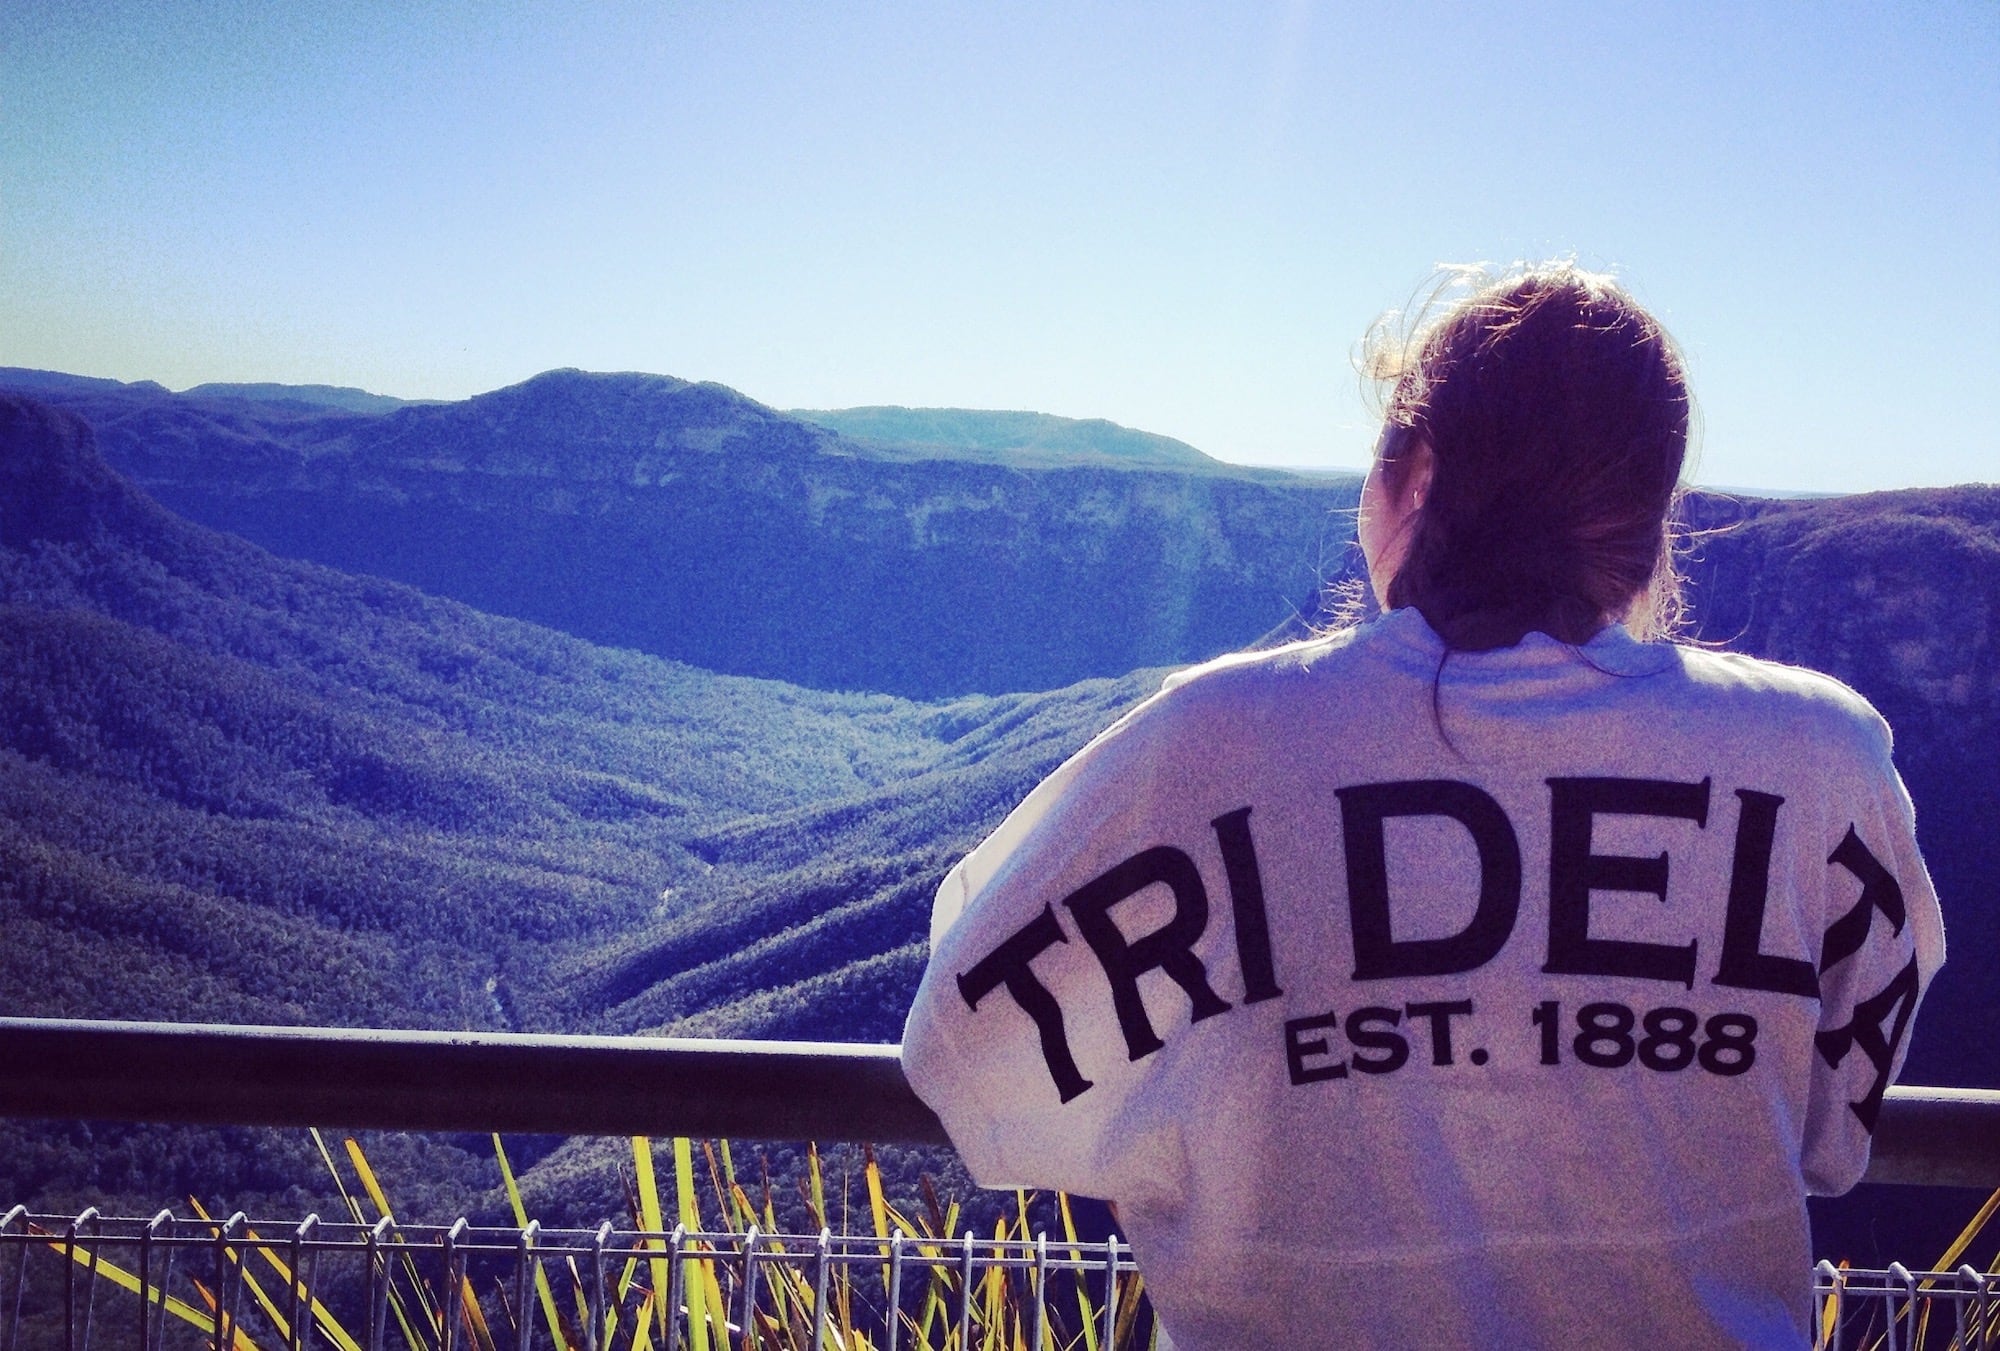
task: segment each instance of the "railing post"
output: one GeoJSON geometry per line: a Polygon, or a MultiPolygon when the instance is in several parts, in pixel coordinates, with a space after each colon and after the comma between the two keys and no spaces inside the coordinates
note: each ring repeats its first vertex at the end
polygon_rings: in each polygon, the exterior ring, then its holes
{"type": "MultiPolygon", "coordinates": [[[[64,1351],[78,1351],[75,1325],[75,1284],[77,1239],[82,1226],[96,1220],[99,1213],[95,1206],[87,1208],[70,1221],[65,1231],[63,1296],[64,1300],[64,1351]]],[[[99,1245],[94,1242],[91,1248],[89,1274],[92,1278],[88,1283],[83,1346],[88,1346],[89,1310],[94,1307],[95,1279],[99,1245]]]]}
{"type": "Polygon", "coordinates": [[[741,1314],[743,1351],[756,1351],[755,1320],[755,1265],[757,1244],[760,1236],[757,1225],[753,1223],[742,1239],[743,1265],[742,1288],[742,1310],[741,1314]]]}
{"type": "Polygon", "coordinates": [[[293,1351],[303,1351],[305,1338],[302,1327],[302,1316],[310,1317],[311,1303],[310,1288],[306,1275],[307,1252],[304,1245],[319,1223],[319,1216],[315,1213],[308,1215],[295,1230],[291,1240],[288,1347],[293,1351]]]}
{"type": "Polygon", "coordinates": [[[1038,1351],[1045,1345],[1047,1320],[1048,1276],[1047,1235],[1045,1231],[1038,1231],[1034,1245],[1034,1275],[1033,1328],[1031,1347],[1038,1351]]]}
{"type": "Polygon", "coordinates": [[[383,1215],[368,1232],[367,1242],[371,1303],[366,1351],[382,1351],[393,1276],[389,1255],[384,1245],[393,1222],[389,1216],[383,1215]]]}
{"type": "MultiPolygon", "coordinates": [[[[668,1282],[664,1305],[659,1307],[657,1317],[662,1320],[663,1336],[662,1341],[663,1351],[673,1351],[678,1330],[683,1287],[686,1279],[680,1250],[686,1233],[684,1225],[677,1224],[671,1232],[668,1241],[668,1282]]],[[[660,1292],[655,1290],[655,1300],[660,1299],[660,1292]]]]}
{"type": "MultiPolygon", "coordinates": [[[[539,1264],[532,1254],[540,1222],[531,1220],[520,1230],[516,1290],[517,1351],[530,1351],[530,1338],[533,1326],[531,1311],[538,1306],[539,1274],[539,1264]]],[[[563,1351],[558,1344],[551,1351],[563,1351]]]]}
{"type": "Polygon", "coordinates": [[[1815,1302],[1817,1325],[1814,1330],[1814,1343],[1818,1351],[1841,1351],[1845,1343],[1843,1324],[1843,1292],[1846,1273],[1829,1261],[1823,1260],[1816,1265],[1815,1273],[1825,1284],[1825,1290],[1815,1302]],[[1831,1326],[1822,1346],[1822,1330],[1831,1326]]]}
{"type": "Polygon", "coordinates": [[[818,1236],[816,1248],[815,1297],[813,1317],[812,1351],[824,1351],[826,1329],[830,1320],[826,1305],[831,1263],[831,1229],[823,1226],[818,1236]]]}
{"type": "Polygon", "coordinates": [[[454,1351],[458,1323],[465,1316],[463,1288],[461,1242],[469,1221],[460,1216],[445,1234],[441,1243],[444,1274],[438,1307],[442,1351],[454,1351]]]}
{"type": "MultiPolygon", "coordinates": [[[[592,1280],[590,1289],[586,1295],[586,1309],[590,1324],[585,1335],[586,1351],[598,1351],[601,1339],[608,1339],[608,1330],[604,1327],[605,1275],[605,1250],[613,1227],[608,1220],[601,1223],[593,1235],[592,1252],[592,1280]]],[[[670,1340],[662,1351],[672,1351],[670,1340]]]]}
{"type": "Polygon", "coordinates": [[[959,1343],[961,1347],[969,1347],[972,1300],[974,1254],[973,1237],[969,1229],[964,1236],[961,1264],[961,1304],[959,1324],[959,1343]]]}
{"type": "Polygon", "coordinates": [[[887,1317],[888,1322],[886,1351],[900,1351],[900,1327],[901,1317],[900,1304],[902,1291],[904,1252],[904,1233],[898,1228],[890,1238],[890,1274],[887,1317]]]}
{"type": "Polygon", "coordinates": [[[1100,1346],[1109,1351],[1113,1344],[1116,1322],[1115,1315],[1117,1302],[1119,1241],[1116,1233],[1107,1234],[1105,1263],[1106,1279],[1100,1341],[1100,1346]]]}
{"type": "MultiPolygon", "coordinates": [[[[152,1345],[150,1315],[152,1302],[151,1267],[152,1253],[160,1226],[171,1221],[171,1211],[162,1208],[142,1229],[138,1241],[137,1269],[139,1286],[137,1301],[139,1323],[138,1330],[137,1351],[151,1351],[152,1345]]],[[[161,1300],[161,1314],[164,1315],[164,1296],[161,1300]]]]}

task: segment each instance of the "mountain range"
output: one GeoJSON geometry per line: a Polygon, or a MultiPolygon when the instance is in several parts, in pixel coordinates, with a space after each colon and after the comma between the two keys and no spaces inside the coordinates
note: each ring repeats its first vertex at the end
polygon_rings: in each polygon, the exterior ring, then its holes
{"type": "MultiPolygon", "coordinates": [[[[556,371],[461,402],[355,414],[290,401],[225,399],[94,382],[66,390],[45,373],[29,390],[90,420],[107,460],[173,511],[288,555],[409,583],[482,609],[725,673],[764,676],[824,689],[870,689],[920,698],[1057,687],[1087,677],[1187,661],[1243,645],[1315,604],[1328,576],[1344,568],[1358,482],[1225,467],[1178,443],[1100,424],[1071,424],[1067,442],[1040,416],[936,410],[931,430],[979,437],[979,454],[952,457],[842,434],[777,412],[724,387],[657,376],[556,371]],[[1044,446],[1122,439],[1179,448],[1201,462],[1191,467],[1108,453],[1052,462],[1046,449],[1005,451],[1023,417],[1044,446]]],[[[860,410],[877,431],[885,410],[860,410]]]]}
{"type": "MultiPolygon", "coordinates": [[[[47,377],[0,401],[0,935],[0,1011],[22,1014],[893,1040],[921,964],[929,896],[944,869],[1073,748],[1158,684],[1160,669],[1325,619],[1319,581],[1345,572],[1352,484],[1207,468],[1012,465],[995,459],[888,455],[720,388],[667,379],[559,372],[462,403],[356,411],[271,389],[215,396],[47,377]],[[729,615],[652,570],[691,560],[634,543],[641,520],[700,538],[702,577],[764,576],[787,551],[816,560],[855,631],[812,617],[757,605],[729,615]],[[723,673],[588,634],[609,609],[586,595],[591,577],[614,578],[623,603],[700,615],[648,630],[719,648],[739,628],[758,663],[795,672],[793,683],[723,673]],[[545,625],[477,610],[433,578],[454,547],[471,551],[459,589],[498,586],[472,565],[499,567],[522,593],[577,598],[545,625]],[[956,661],[894,665],[881,655],[897,643],[929,646],[938,603],[898,574],[935,578],[987,555],[986,584],[953,591],[956,661]],[[1081,634],[1058,660],[1001,651],[1029,631],[1081,634]],[[834,670],[889,672],[925,694],[803,678],[834,670]],[[1063,673],[1042,693],[976,687],[1034,671],[1063,673]],[[256,524],[309,562],[213,527],[256,524]],[[800,656],[807,641],[861,655],[800,656]]],[[[1831,670],[1888,714],[1952,935],[1953,957],[1927,1003],[1907,1077],[1934,1083],[2000,1084],[2000,1012],[1991,996],[2000,846],[2000,487],[1780,502],[1691,497],[1690,591],[1697,639],[1831,670]]],[[[237,1166],[202,1153],[169,1167],[143,1130],[66,1143],[11,1125],[0,1129],[0,1192],[22,1199],[131,1193],[237,1166]]],[[[596,1200],[568,1150],[529,1160],[531,1185],[556,1208],[596,1200]]]]}

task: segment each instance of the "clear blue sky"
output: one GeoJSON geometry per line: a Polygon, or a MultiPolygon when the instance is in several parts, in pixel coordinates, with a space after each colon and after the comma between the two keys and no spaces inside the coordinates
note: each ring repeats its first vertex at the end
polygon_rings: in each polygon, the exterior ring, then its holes
{"type": "Polygon", "coordinates": [[[207,380],[323,381],[411,397],[460,397],[558,366],[645,370],[723,382],[777,407],[889,403],[1030,409],[1113,420],[1180,437],[1224,459],[1299,465],[1359,465],[1373,436],[1348,358],[1359,333],[1443,261],[1564,255],[1619,270],[1688,348],[1703,414],[1702,482],[1830,490],[2000,479],[2000,3],[1844,4],[792,4],[64,3],[12,0],[0,8],[0,362],[185,386],[207,380]]]}

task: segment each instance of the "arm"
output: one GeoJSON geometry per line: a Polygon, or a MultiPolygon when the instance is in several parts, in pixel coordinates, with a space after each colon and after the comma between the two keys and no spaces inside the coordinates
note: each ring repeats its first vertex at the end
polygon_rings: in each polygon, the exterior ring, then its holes
{"type": "Polygon", "coordinates": [[[1192,867],[1148,870],[1146,865],[1183,856],[1162,845],[1175,831],[1161,803],[1175,799],[1171,748],[1148,704],[1117,723],[1040,784],[995,832],[945,877],[934,905],[931,960],[905,1025],[902,1060],[911,1084],[941,1117],[974,1177],[985,1186],[1030,1185],[1104,1196],[1131,1152],[1120,1133],[1122,1114],[1150,1064],[1129,1045],[1131,1009],[1119,1009],[1099,946],[1107,941],[1101,911],[1116,903],[1122,937],[1171,930],[1187,894],[1204,890],[1192,867]],[[1100,907],[1090,900],[1109,886],[1116,894],[1100,907]]]}
{"type": "Polygon", "coordinates": [[[1828,818],[1830,845],[1826,868],[1826,924],[1819,963],[1821,1005],[1801,1163],[1808,1188],[1816,1194],[1839,1194],[1851,1188],[1864,1172],[1884,1092],[1901,1069],[1920,996],[1944,959],[1944,935],[1936,895],[1916,845],[1912,804],[1890,760],[1888,727],[1871,714],[1870,740],[1861,769],[1845,794],[1852,810],[1828,818]]]}

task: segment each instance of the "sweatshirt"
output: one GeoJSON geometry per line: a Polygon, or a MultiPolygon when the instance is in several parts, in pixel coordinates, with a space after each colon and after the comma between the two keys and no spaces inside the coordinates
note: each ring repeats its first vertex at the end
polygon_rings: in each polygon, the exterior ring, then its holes
{"type": "Polygon", "coordinates": [[[1343,633],[1183,671],[1061,766],[943,880],[934,908],[931,960],[903,1034],[904,1068],[982,1185],[1058,1188],[1115,1201],[1164,1330],[1181,1351],[1278,1346],[1807,1346],[1811,1295],[1805,1195],[1844,1192],[1862,1176],[1884,1091],[1900,1066],[1921,992],[1944,958],[1943,928],[1884,721],[1861,697],[1832,678],[1768,661],[1636,639],[1614,624],[1579,648],[1533,632],[1511,649],[1451,653],[1414,608],[1343,633]]]}

